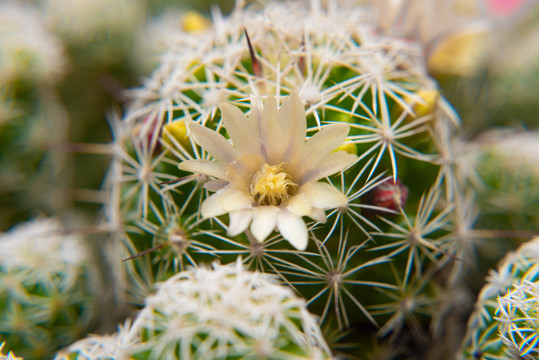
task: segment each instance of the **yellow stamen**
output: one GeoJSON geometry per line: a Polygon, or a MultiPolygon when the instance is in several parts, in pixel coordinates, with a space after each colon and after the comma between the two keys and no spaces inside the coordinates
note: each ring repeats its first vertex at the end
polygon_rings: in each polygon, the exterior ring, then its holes
{"type": "Polygon", "coordinates": [[[280,165],[272,165],[264,164],[253,176],[251,180],[250,189],[251,194],[259,205],[273,205],[277,206],[288,199],[289,196],[297,189],[298,185],[292,181],[287,173],[283,172],[280,165]]]}

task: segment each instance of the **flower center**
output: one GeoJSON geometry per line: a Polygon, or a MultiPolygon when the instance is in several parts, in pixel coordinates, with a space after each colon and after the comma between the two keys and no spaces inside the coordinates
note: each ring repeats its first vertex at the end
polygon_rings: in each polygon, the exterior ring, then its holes
{"type": "Polygon", "coordinates": [[[277,206],[288,199],[289,196],[297,189],[298,185],[291,180],[289,175],[280,168],[282,164],[271,166],[265,163],[252,177],[250,185],[250,193],[254,198],[258,205],[273,205],[277,206]]]}

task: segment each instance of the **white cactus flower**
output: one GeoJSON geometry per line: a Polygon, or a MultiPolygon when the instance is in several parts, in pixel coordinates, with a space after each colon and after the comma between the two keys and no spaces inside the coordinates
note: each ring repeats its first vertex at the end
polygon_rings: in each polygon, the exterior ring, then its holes
{"type": "Polygon", "coordinates": [[[219,133],[196,123],[191,123],[189,129],[195,141],[213,157],[214,161],[201,159],[184,161],[179,165],[180,169],[213,177],[219,180],[208,183],[207,188],[218,191],[203,202],[201,212],[204,218],[216,217],[228,213],[230,217],[228,236],[235,236],[245,231],[249,226],[254,237],[262,243],[275,228],[296,248],[302,250],[307,247],[308,233],[303,217],[307,216],[319,222],[326,222],[325,210],[344,206],[348,200],[344,194],[331,185],[317,181],[342,170],[357,160],[357,156],[341,151],[333,151],[343,143],[349,131],[349,126],[341,123],[327,126],[306,141],[306,119],[303,104],[296,92],[292,92],[290,96],[283,99],[282,106],[278,109],[276,97],[269,96],[262,100],[258,98],[254,99],[251,114],[247,116],[234,106],[227,104],[221,106],[222,122],[230,137],[232,144],[219,133]]]}

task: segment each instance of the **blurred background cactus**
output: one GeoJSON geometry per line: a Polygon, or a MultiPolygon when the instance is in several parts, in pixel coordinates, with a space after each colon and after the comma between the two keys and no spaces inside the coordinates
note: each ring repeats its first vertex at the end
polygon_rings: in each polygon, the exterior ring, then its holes
{"type": "Polygon", "coordinates": [[[65,346],[92,330],[99,321],[97,314],[98,302],[97,294],[102,293],[97,272],[81,237],[67,234],[58,222],[52,219],[44,219],[20,225],[0,237],[0,315],[0,334],[8,349],[16,349],[16,355],[29,359],[50,358],[58,348],[65,346]]]}
{"type": "MultiPolygon", "coordinates": [[[[44,244],[52,232],[59,237],[77,234],[85,245],[83,276],[94,286],[87,290],[87,281],[78,281],[76,294],[58,294],[66,302],[73,297],[81,321],[48,310],[24,320],[49,331],[31,338],[49,347],[25,344],[15,328],[0,331],[6,349],[26,358],[43,358],[92,331],[105,334],[130,317],[115,335],[93,335],[66,348],[57,358],[160,358],[172,352],[179,358],[196,348],[193,358],[325,358],[336,356],[376,359],[444,359],[457,355],[474,360],[536,355],[536,342],[523,329],[533,328],[535,278],[516,279],[487,296],[481,293],[461,351],[467,320],[487,272],[503,255],[539,232],[538,138],[532,86],[520,81],[514,66],[524,70],[528,80],[537,74],[537,46],[532,46],[515,61],[492,60],[495,49],[515,35],[533,39],[539,26],[528,14],[538,10],[532,1],[513,6],[506,15],[493,1],[380,1],[358,3],[314,0],[307,3],[221,4],[198,14],[189,4],[152,1],[43,1],[8,1],[0,13],[0,66],[1,230],[38,215],[58,216],[64,224],[33,232],[32,239],[44,244]],[[286,327],[272,330],[274,344],[259,345],[255,333],[236,328],[234,340],[215,338],[217,330],[206,324],[209,308],[181,314],[177,303],[196,276],[216,277],[234,271],[229,280],[277,279],[286,287],[264,286],[292,302],[303,303],[318,321],[317,327],[302,328],[306,318],[294,318],[286,327]],[[170,287],[180,291],[169,304],[155,303],[170,287]],[[519,91],[506,96],[506,83],[518,84],[519,91]],[[315,350],[301,345],[300,337],[311,344],[316,335],[315,350]]],[[[31,278],[23,302],[12,283],[3,281],[0,290],[6,294],[1,316],[10,318],[15,308],[32,309],[45,299],[38,274],[19,270],[31,278]]],[[[0,245],[13,250],[25,244],[15,227],[0,238],[0,245]]],[[[220,291],[211,281],[200,281],[196,291],[220,291]]],[[[9,255],[1,256],[0,268],[12,271],[9,255]]]]}

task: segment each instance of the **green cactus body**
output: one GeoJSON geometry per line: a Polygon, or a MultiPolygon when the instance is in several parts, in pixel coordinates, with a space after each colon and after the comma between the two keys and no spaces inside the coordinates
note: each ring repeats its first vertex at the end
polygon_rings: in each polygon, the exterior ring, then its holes
{"type": "Polygon", "coordinates": [[[539,135],[538,131],[521,132],[508,130],[504,131],[499,130],[485,133],[477,142],[476,161],[476,168],[482,180],[482,186],[477,186],[478,200],[486,226],[492,228],[504,226],[519,231],[528,231],[537,232],[539,228],[539,190],[536,184],[539,182],[538,143],[539,135]]]}

